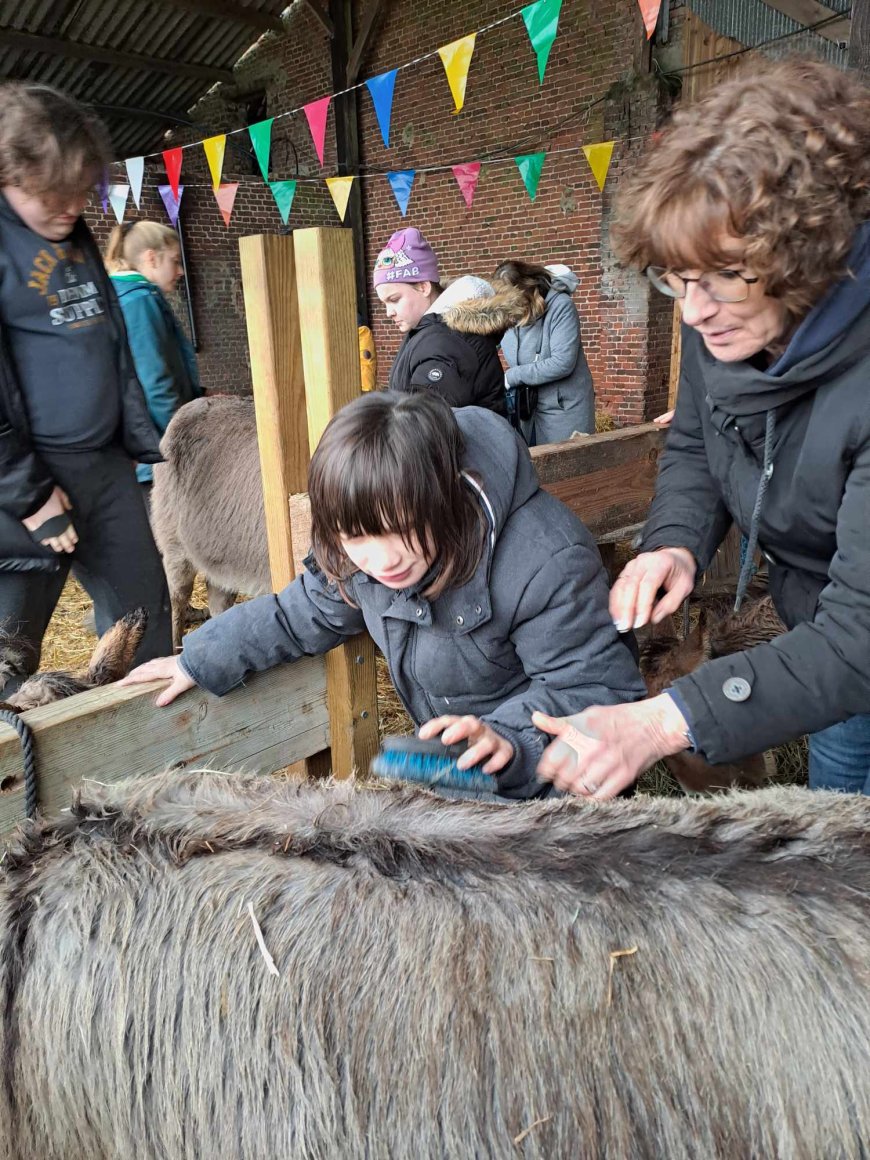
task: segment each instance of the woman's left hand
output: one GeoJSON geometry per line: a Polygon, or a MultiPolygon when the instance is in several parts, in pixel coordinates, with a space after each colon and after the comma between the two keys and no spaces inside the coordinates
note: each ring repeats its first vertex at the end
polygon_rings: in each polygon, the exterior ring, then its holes
{"type": "Polygon", "coordinates": [[[446,715],[430,720],[419,728],[419,737],[425,741],[441,735],[441,742],[447,745],[467,740],[469,747],[456,762],[458,768],[465,769],[483,763],[483,773],[496,774],[506,767],[514,757],[514,746],[475,716],[468,715],[462,716],[446,715]]]}
{"type": "Polygon", "coordinates": [[[547,747],[537,767],[537,775],[544,780],[551,781],[560,789],[598,800],[613,798],[659,759],[689,747],[687,722],[671,697],[662,695],[636,703],[593,707],[570,717],[556,718],[537,712],[532,715],[534,726],[558,738],[547,747]]]}

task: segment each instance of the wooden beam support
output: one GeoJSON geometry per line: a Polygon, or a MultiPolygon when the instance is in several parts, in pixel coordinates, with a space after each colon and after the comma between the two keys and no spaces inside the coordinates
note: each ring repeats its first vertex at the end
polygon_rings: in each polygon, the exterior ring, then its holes
{"type": "Polygon", "coordinates": [[[284,26],[280,17],[254,8],[244,7],[232,0],[152,0],[152,2],[176,10],[187,10],[226,21],[233,21],[261,31],[284,32],[284,26]]]}
{"type": "Polygon", "coordinates": [[[866,75],[870,72],[870,0],[853,0],[851,11],[851,27],[849,40],[848,61],[849,67],[857,70],[866,75]]]}
{"type": "Polygon", "coordinates": [[[850,17],[844,14],[840,19],[835,19],[839,14],[815,0],[763,0],[763,3],[800,24],[808,27],[827,20],[832,21],[812,30],[815,34],[835,43],[848,43],[850,38],[850,17]]]}
{"type": "Polygon", "coordinates": [[[3,28],[0,32],[0,47],[15,48],[19,50],[107,64],[142,71],[159,71],[178,76],[211,81],[224,81],[233,79],[233,71],[208,66],[140,55],[88,44],[22,32],[18,30],[3,28]]]}
{"type": "Polygon", "coordinates": [[[346,71],[346,85],[356,84],[365,55],[378,22],[384,10],[384,0],[370,0],[363,18],[362,23],[352,47],[346,71]]]}
{"type": "MultiPolygon", "coordinates": [[[[161,683],[123,688],[112,684],[23,714],[34,733],[39,777],[39,807],[44,816],[53,816],[70,805],[71,789],[84,778],[108,783],[169,768],[212,767],[270,773],[323,749],[329,735],[323,658],[306,658],[296,663],[253,676],[229,696],[219,699],[200,689],[189,690],[165,709],[156,709],[153,702],[161,683]]],[[[0,727],[0,832],[7,832],[24,817],[22,754],[18,734],[4,723],[0,727]]]]}
{"type": "MultiPolygon", "coordinates": [[[[355,296],[353,239],[348,229],[311,228],[293,231],[302,355],[306,388],[309,444],[314,450],[331,416],[361,393],[355,296]]],[[[327,701],[329,710],[332,769],[336,777],[348,777],[354,769],[366,770],[378,747],[377,697],[374,644],[366,634],[332,650],[326,657],[327,701]]]]}
{"type": "Polygon", "coordinates": [[[335,27],[333,22],[329,15],[323,10],[317,0],[301,0],[305,7],[310,11],[327,35],[331,38],[335,36],[335,27]]]}

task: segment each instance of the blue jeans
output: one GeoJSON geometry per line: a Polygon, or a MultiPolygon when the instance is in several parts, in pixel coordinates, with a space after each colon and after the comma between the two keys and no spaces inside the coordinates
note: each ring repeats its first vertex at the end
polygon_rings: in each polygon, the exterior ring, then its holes
{"type": "Polygon", "coordinates": [[[809,740],[809,784],[811,789],[824,789],[870,795],[870,715],[859,715],[812,735],[809,740]]]}

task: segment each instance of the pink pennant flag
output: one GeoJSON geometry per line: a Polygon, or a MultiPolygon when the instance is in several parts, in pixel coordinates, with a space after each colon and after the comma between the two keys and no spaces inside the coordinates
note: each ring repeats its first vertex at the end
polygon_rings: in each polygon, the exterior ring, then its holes
{"type": "Polygon", "coordinates": [[[639,4],[644,25],[647,39],[651,38],[656,27],[662,0],[639,0],[639,4]]]}
{"type": "Polygon", "coordinates": [[[468,208],[472,207],[481,168],[481,162],[473,162],[453,166],[452,171],[468,208]]]}
{"type": "Polygon", "coordinates": [[[214,195],[226,227],[229,227],[231,216],[233,211],[234,203],[239,184],[240,183],[222,183],[218,188],[214,190],[214,195]]]}
{"type": "Polygon", "coordinates": [[[178,191],[183,152],[182,147],[176,147],[162,152],[164,163],[169,182],[170,187],[176,200],[178,199],[178,191]]]}
{"type": "Polygon", "coordinates": [[[332,99],[331,95],[308,104],[303,107],[320,164],[323,165],[324,157],[326,125],[329,108],[332,99]]]}

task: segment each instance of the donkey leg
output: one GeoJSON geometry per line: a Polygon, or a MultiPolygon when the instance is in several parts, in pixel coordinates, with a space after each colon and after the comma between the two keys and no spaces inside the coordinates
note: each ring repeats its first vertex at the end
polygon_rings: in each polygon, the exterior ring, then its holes
{"type": "Polygon", "coordinates": [[[180,648],[187,621],[187,612],[196,574],[193,564],[185,556],[167,553],[163,559],[170,595],[172,614],[172,640],[174,652],[180,648]]]}
{"type": "Polygon", "coordinates": [[[209,613],[212,617],[216,616],[232,607],[236,600],[237,593],[229,591],[220,587],[212,581],[206,580],[209,613]]]}

